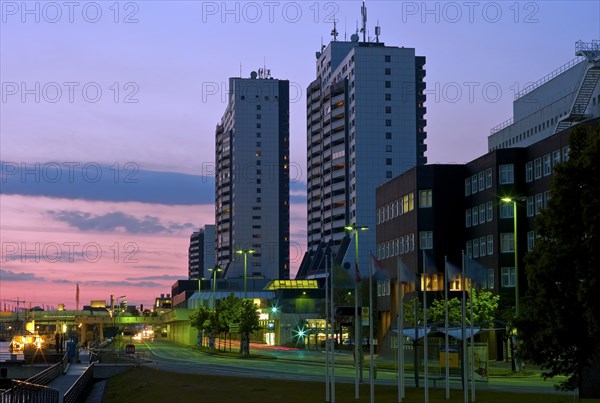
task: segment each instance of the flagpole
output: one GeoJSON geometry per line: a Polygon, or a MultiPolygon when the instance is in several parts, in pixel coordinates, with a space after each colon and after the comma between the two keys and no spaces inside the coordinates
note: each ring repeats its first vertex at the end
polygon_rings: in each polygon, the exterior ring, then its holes
{"type": "Polygon", "coordinates": [[[373,259],[371,255],[369,270],[369,334],[370,356],[369,368],[370,386],[370,402],[374,403],[374,357],[373,334],[373,289],[372,285],[373,273],[373,259]]]}
{"type": "Polygon", "coordinates": [[[398,375],[397,384],[398,390],[397,399],[397,403],[402,403],[402,389],[403,367],[401,370],[401,344],[402,334],[401,323],[402,295],[400,273],[400,266],[399,262],[401,258],[399,256],[397,259],[397,288],[396,286],[398,302],[397,307],[397,327],[398,331],[397,336],[397,377],[398,375]]]}
{"type": "Polygon", "coordinates": [[[329,259],[325,259],[325,314],[326,318],[325,323],[325,333],[326,335],[325,339],[326,361],[326,365],[325,367],[326,371],[325,375],[326,391],[326,402],[330,402],[330,381],[329,377],[330,365],[329,366],[330,359],[329,354],[330,350],[329,329],[329,325],[328,327],[330,317],[329,316],[329,275],[330,271],[328,268],[329,259]]]}
{"type": "Polygon", "coordinates": [[[445,277],[444,286],[445,310],[445,363],[446,393],[446,397],[447,401],[450,397],[449,378],[449,337],[448,333],[449,329],[448,306],[448,275],[447,256],[445,256],[444,271],[444,279],[445,277]]]}
{"type": "Polygon", "coordinates": [[[428,378],[428,348],[427,325],[427,283],[428,277],[426,267],[426,260],[425,249],[423,249],[423,276],[425,277],[423,291],[423,301],[424,309],[423,307],[424,325],[424,385],[424,402],[429,403],[428,378]]]}
{"type": "Polygon", "coordinates": [[[331,301],[330,306],[331,312],[330,316],[331,320],[331,333],[332,337],[331,356],[331,403],[335,403],[335,340],[335,318],[334,295],[334,277],[333,273],[334,269],[333,260],[333,255],[334,254],[330,253],[330,266],[332,275],[331,276],[331,290],[330,295],[331,301]]]}
{"type": "Polygon", "coordinates": [[[471,279],[470,290],[470,329],[471,351],[471,401],[475,403],[475,387],[474,368],[475,364],[474,357],[474,328],[473,305],[473,279],[471,279]]]}
{"type": "Polygon", "coordinates": [[[463,381],[463,399],[464,403],[467,403],[468,399],[468,388],[467,365],[467,352],[466,329],[466,295],[465,260],[464,249],[462,252],[462,264],[461,287],[462,292],[461,313],[461,325],[462,343],[463,381]]]}

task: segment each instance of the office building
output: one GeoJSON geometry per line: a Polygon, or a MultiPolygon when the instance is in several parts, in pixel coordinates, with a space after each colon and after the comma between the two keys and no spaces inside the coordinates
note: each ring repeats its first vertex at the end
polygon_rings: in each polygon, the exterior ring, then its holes
{"type": "Polygon", "coordinates": [[[545,76],[526,86],[516,94],[513,104],[513,117],[491,129],[491,133],[488,139],[488,149],[492,151],[499,148],[518,147],[526,147],[583,121],[600,116],[600,88],[598,84],[600,77],[600,40],[595,40],[589,43],[578,41],[575,45],[575,53],[576,57],[545,76]]]}
{"type": "Polygon", "coordinates": [[[206,225],[201,229],[193,233],[190,237],[190,243],[188,251],[188,279],[199,279],[209,275],[207,269],[215,267],[215,225],[206,225]]]}
{"type": "Polygon", "coordinates": [[[229,279],[252,277],[271,279],[289,279],[289,81],[273,79],[267,69],[260,69],[258,73],[252,71],[251,78],[230,78],[228,104],[225,112],[216,129],[216,202],[215,209],[216,263],[223,271],[223,275],[229,279]]]}
{"type": "Polygon", "coordinates": [[[333,40],[316,54],[316,78],[307,88],[307,252],[296,278],[308,278],[323,270],[322,252],[326,244],[332,245],[338,260],[354,265],[354,247],[348,248],[354,235],[344,227],[351,226],[367,226],[370,230],[360,231],[359,254],[359,269],[362,274],[368,273],[369,252],[375,252],[375,188],[414,166],[426,164],[424,88],[425,58],[415,55],[415,49],[386,45],[378,40],[379,27],[375,27],[376,39],[353,34],[350,41],[339,41],[334,27],[333,40]]]}

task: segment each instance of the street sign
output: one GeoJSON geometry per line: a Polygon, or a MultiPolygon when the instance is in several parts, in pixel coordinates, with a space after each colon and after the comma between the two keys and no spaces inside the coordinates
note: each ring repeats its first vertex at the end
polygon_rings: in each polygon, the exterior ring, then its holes
{"type": "Polygon", "coordinates": [[[126,345],[125,350],[126,354],[135,354],[135,345],[131,344],[127,344],[129,345],[126,345]]]}
{"type": "Polygon", "coordinates": [[[229,325],[229,329],[230,333],[239,333],[239,323],[233,323],[229,325]]]}
{"type": "Polygon", "coordinates": [[[362,307],[361,311],[362,325],[363,326],[369,326],[369,307],[362,307]]]}

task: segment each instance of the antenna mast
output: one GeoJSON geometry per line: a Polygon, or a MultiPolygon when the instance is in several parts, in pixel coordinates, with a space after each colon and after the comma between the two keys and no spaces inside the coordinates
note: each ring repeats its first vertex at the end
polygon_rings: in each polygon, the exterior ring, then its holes
{"type": "Polygon", "coordinates": [[[367,22],[367,15],[366,0],[363,0],[362,3],[361,11],[362,21],[362,27],[361,31],[363,34],[363,42],[367,43],[366,42],[366,34],[367,28],[366,30],[367,22]]]}

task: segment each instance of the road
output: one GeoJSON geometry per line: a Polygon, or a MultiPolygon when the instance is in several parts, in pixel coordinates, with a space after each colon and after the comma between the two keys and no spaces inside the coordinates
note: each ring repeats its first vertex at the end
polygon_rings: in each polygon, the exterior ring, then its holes
{"type": "MultiPolygon", "coordinates": [[[[143,351],[145,357],[151,361],[145,365],[157,367],[162,370],[184,373],[252,377],[267,379],[325,381],[325,353],[301,350],[255,349],[251,349],[252,354],[259,354],[262,358],[253,358],[245,359],[206,354],[194,349],[156,338],[153,342],[144,342],[135,346],[138,352],[143,351]]],[[[477,390],[493,390],[512,391],[522,393],[564,393],[555,391],[552,381],[545,381],[538,377],[506,376],[490,378],[488,382],[476,382],[477,390]]],[[[352,365],[352,354],[347,352],[336,353],[336,382],[354,383],[354,369],[352,365]]],[[[397,385],[396,371],[378,370],[376,384],[397,385]]],[[[414,387],[414,374],[406,372],[406,387],[414,387]]],[[[461,389],[460,378],[451,379],[450,384],[451,389],[461,389]]],[[[364,369],[364,381],[368,383],[369,379],[367,360],[364,369]]],[[[444,380],[437,380],[437,388],[444,388],[444,380]]],[[[433,381],[429,386],[433,388],[433,381]]]]}

